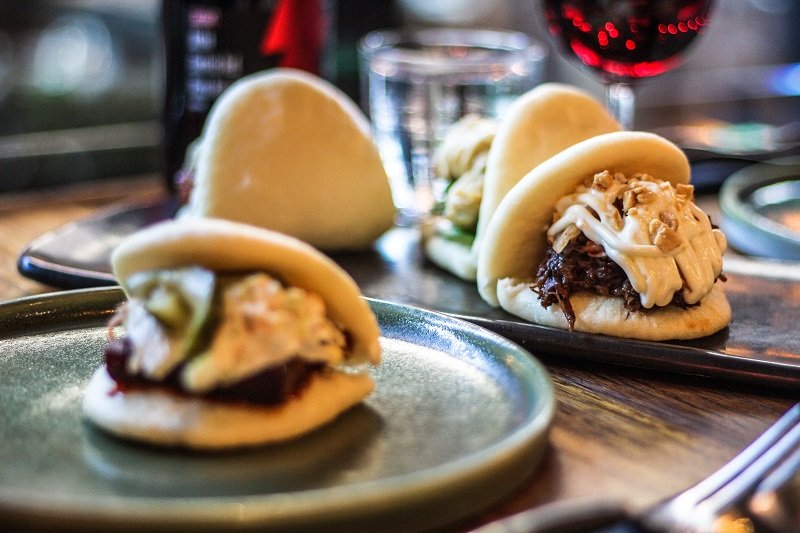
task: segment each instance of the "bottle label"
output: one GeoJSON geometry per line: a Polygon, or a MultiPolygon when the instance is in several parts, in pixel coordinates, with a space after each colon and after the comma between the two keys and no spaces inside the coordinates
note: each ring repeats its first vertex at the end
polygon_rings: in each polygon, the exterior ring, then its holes
{"type": "Polygon", "coordinates": [[[167,38],[168,80],[165,121],[166,174],[170,181],[181,166],[186,148],[199,135],[209,110],[218,96],[236,80],[248,74],[275,67],[292,67],[320,74],[321,62],[326,24],[323,0],[236,0],[226,1],[191,0],[183,2],[183,9],[168,12],[179,16],[168,21],[168,31],[176,31],[177,42],[167,38]]]}

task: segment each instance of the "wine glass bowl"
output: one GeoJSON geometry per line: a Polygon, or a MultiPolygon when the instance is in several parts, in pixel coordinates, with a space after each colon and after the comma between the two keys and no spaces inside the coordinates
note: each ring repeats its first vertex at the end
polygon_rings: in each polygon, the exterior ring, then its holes
{"type": "Polygon", "coordinates": [[[560,49],[600,76],[606,84],[607,103],[610,110],[626,129],[632,129],[634,100],[631,86],[639,80],[660,75],[679,66],[687,47],[705,30],[713,0],[541,0],[549,34],[560,49]]]}

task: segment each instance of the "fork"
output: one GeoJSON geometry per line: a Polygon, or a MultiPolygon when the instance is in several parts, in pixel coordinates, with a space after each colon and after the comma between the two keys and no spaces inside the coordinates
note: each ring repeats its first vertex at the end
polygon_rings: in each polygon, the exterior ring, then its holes
{"type": "Polygon", "coordinates": [[[729,462],[695,486],[657,506],[638,519],[637,523],[644,528],[656,531],[714,532],[719,530],[717,524],[726,517],[733,519],[741,512],[737,507],[743,504],[761,485],[770,486],[774,484],[769,475],[774,471],[788,480],[786,473],[775,470],[800,446],[800,403],[791,408],[759,437],[729,462]]]}
{"type": "MultiPolygon", "coordinates": [[[[755,493],[762,497],[775,493],[797,473],[800,448],[800,402],[791,408],[759,437],[724,466],[699,483],[638,515],[632,516],[625,512],[624,507],[613,502],[601,501],[560,502],[525,511],[491,523],[478,529],[472,533],[543,533],[589,531],[640,531],[682,533],[716,533],[724,530],[723,524],[743,519],[748,522],[746,501],[755,493]]],[[[761,515],[762,523],[769,523],[761,515]]],[[[800,523],[792,526],[800,529],[800,523]]]]}

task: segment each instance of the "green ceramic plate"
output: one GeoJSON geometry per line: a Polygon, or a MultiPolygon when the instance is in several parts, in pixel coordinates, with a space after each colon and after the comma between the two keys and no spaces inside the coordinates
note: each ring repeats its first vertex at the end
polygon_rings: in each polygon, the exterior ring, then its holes
{"type": "Polygon", "coordinates": [[[295,442],[234,452],[208,454],[150,447],[115,439],[82,420],[80,405],[83,389],[94,368],[100,364],[107,317],[123,297],[120,289],[102,288],[66,292],[0,303],[0,516],[17,526],[37,529],[54,526],[98,530],[165,528],[173,530],[293,530],[302,529],[407,531],[433,528],[465,518],[501,499],[535,472],[544,451],[554,408],[553,389],[547,372],[528,352],[497,335],[470,324],[427,311],[380,301],[370,301],[381,325],[384,362],[374,373],[378,389],[369,399],[333,423],[295,442]]]}
{"type": "Polygon", "coordinates": [[[773,160],[749,166],[731,175],[724,183],[720,191],[720,208],[723,214],[722,227],[731,245],[743,253],[762,257],[793,261],[800,260],[800,158],[793,157],[773,160]]]}

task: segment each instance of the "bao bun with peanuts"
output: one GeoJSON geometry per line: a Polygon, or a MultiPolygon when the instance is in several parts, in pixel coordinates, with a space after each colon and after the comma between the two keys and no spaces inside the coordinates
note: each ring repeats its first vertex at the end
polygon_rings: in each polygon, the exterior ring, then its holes
{"type": "Polygon", "coordinates": [[[546,83],[532,89],[515,100],[499,120],[466,116],[449,130],[435,156],[435,172],[437,179],[448,181],[447,190],[435,214],[424,221],[422,228],[424,250],[431,261],[443,269],[465,280],[475,281],[480,241],[499,203],[509,190],[530,170],[553,155],[582,140],[603,133],[620,130],[620,126],[593,97],[578,88],[558,83],[546,83]]]}
{"type": "Polygon", "coordinates": [[[201,138],[190,152],[186,166],[192,179],[187,203],[179,213],[179,217],[213,217],[247,223],[291,235],[325,251],[367,249],[375,239],[392,226],[395,212],[387,176],[370,133],[369,123],[358,107],[339,89],[319,77],[298,70],[278,68],[249,75],[233,83],[214,103],[205,124],[201,138]]]}
{"type": "Polygon", "coordinates": [[[326,424],[365,398],[375,387],[367,368],[380,362],[379,328],[374,314],[353,280],[327,256],[297,239],[261,228],[219,219],[182,220],[164,222],[137,232],[122,242],[112,254],[112,267],[128,298],[110,324],[104,364],[94,373],[83,401],[85,417],[102,428],[121,437],[157,444],[203,449],[235,448],[291,439],[326,424]]]}
{"type": "Polygon", "coordinates": [[[648,340],[689,339],[710,335],[728,326],[732,311],[720,283],[726,239],[694,202],[688,159],[678,147],[658,135],[641,132],[613,132],[590,138],[564,150],[533,169],[503,198],[484,235],[478,266],[478,289],[484,300],[534,323],[579,331],[648,340]]]}

